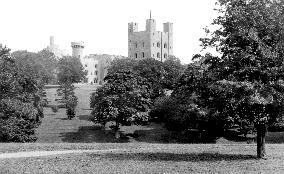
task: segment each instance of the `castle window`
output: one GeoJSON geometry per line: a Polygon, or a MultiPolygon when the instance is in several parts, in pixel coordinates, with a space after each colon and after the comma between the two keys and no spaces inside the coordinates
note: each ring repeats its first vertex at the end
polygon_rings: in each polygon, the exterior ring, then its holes
{"type": "Polygon", "coordinates": [[[142,44],[144,48],[145,44],[145,43],[143,42],[142,44]]]}
{"type": "Polygon", "coordinates": [[[165,58],[167,58],[167,54],[165,52],[164,57],[165,58]]]}
{"type": "Polygon", "coordinates": [[[135,43],[136,49],[138,47],[138,43],[135,43]]]}
{"type": "Polygon", "coordinates": [[[98,71],[95,71],[95,75],[99,74],[98,73],[98,71]]]}
{"type": "Polygon", "coordinates": [[[95,68],[97,68],[97,64],[95,64],[95,68]]]}
{"type": "Polygon", "coordinates": [[[159,48],[160,47],[160,43],[158,41],[157,43],[157,47],[159,48]]]}
{"type": "Polygon", "coordinates": [[[137,52],[136,54],[135,52],[135,58],[139,57],[138,56],[137,52]]]}
{"type": "Polygon", "coordinates": [[[144,58],[145,57],[145,53],[143,51],[142,53],[142,57],[144,58]]]}
{"type": "Polygon", "coordinates": [[[154,37],[154,32],[153,35],[154,37]]]}
{"type": "Polygon", "coordinates": [[[160,53],[157,53],[157,58],[160,58],[160,53]]]}
{"type": "Polygon", "coordinates": [[[153,53],[153,57],[154,59],[154,55],[153,53]]]}
{"type": "Polygon", "coordinates": [[[164,47],[165,48],[167,48],[167,44],[165,42],[164,47]]]}
{"type": "Polygon", "coordinates": [[[155,46],[154,42],[153,44],[153,48],[155,46]]]}

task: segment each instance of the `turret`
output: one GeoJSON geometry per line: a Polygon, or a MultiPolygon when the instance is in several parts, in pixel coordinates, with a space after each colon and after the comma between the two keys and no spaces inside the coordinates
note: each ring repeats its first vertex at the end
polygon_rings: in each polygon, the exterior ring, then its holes
{"type": "Polygon", "coordinates": [[[156,31],[156,21],[153,19],[147,19],[146,22],[146,31],[151,32],[156,31]]]}
{"type": "Polygon", "coordinates": [[[84,42],[71,42],[72,52],[72,56],[74,57],[83,58],[83,50],[85,46],[84,47],[84,42]]]}
{"type": "Polygon", "coordinates": [[[138,32],[138,23],[130,22],[132,23],[128,23],[128,33],[138,32]]]}
{"type": "Polygon", "coordinates": [[[53,46],[54,44],[54,36],[50,36],[50,46],[53,46]]]}

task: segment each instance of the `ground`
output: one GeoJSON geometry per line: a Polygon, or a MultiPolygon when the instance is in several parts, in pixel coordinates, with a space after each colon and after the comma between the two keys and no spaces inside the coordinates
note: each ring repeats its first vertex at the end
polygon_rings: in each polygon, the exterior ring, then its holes
{"type": "MultiPolygon", "coordinates": [[[[50,151],[74,150],[69,154],[57,154],[48,156],[34,157],[7,158],[0,160],[0,174],[5,173],[88,173],[260,173],[284,173],[284,144],[267,144],[267,160],[260,160],[256,159],[256,143],[248,144],[245,142],[234,142],[221,138],[214,144],[182,144],[166,141],[164,137],[169,133],[159,124],[152,123],[144,126],[138,126],[122,127],[121,130],[125,137],[121,140],[116,140],[110,130],[103,131],[100,126],[90,122],[89,94],[94,91],[96,87],[91,85],[80,86],[76,85],[76,94],[79,99],[76,118],[72,120],[66,120],[65,109],[59,109],[58,113],[53,113],[49,107],[44,109],[45,116],[41,125],[37,130],[38,139],[36,143],[2,143],[0,147],[0,154],[15,152],[50,151]],[[82,150],[94,150],[87,152],[82,152],[82,150]]],[[[284,133],[278,133],[269,133],[267,137],[267,143],[284,143],[284,133]]],[[[47,89],[50,105],[55,104],[55,89],[47,89]]]]}
{"type": "MultiPolygon", "coordinates": [[[[34,174],[43,173],[113,173],[283,173],[284,169],[284,145],[271,144],[267,146],[268,159],[264,160],[260,160],[256,159],[255,152],[256,148],[254,144],[240,144],[236,145],[214,144],[160,144],[138,143],[121,143],[117,144],[109,143],[101,143],[97,144],[88,144],[88,148],[95,149],[122,149],[113,151],[101,152],[85,153],[58,155],[42,157],[21,158],[11,159],[0,159],[0,173],[30,173],[34,174]]],[[[29,145],[33,149],[37,146],[52,146],[57,144],[42,145],[44,144],[34,144],[29,145]]],[[[71,144],[79,149],[86,148],[85,144],[71,144]]],[[[64,145],[71,146],[69,143],[64,145]]]]}

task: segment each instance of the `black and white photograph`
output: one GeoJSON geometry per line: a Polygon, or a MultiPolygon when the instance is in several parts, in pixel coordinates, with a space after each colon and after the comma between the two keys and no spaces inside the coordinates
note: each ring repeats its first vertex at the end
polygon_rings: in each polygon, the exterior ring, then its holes
{"type": "Polygon", "coordinates": [[[153,174],[238,173],[262,173],[267,174],[284,173],[284,0],[107,0],[1,0],[0,6],[0,174],[153,174]]]}

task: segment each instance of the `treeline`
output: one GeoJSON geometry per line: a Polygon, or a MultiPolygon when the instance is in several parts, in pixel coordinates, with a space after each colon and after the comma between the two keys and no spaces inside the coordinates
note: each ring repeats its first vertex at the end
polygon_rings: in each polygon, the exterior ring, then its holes
{"type": "Polygon", "coordinates": [[[31,142],[36,141],[35,130],[40,124],[43,117],[43,107],[47,105],[44,87],[47,84],[59,84],[61,87],[58,92],[62,97],[61,103],[65,103],[67,115],[72,118],[75,114],[75,108],[77,104],[77,99],[74,94],[73,90],[74,90],[72,83],[80,82],[84,78],[86,73],[83,70],[83,66],[78,58],[68,57],[64,57],[57,60],[53,53],[46,50],[43,50],[37,53],[22,51],[16,51],[11,54],[9,49],[5,47],[0,49],[0,142],[31,142]]]}

